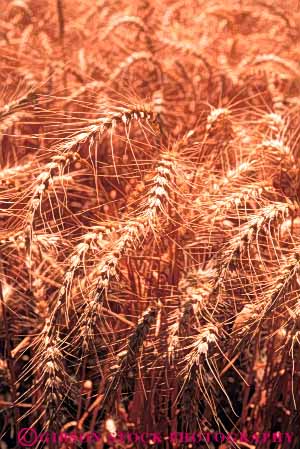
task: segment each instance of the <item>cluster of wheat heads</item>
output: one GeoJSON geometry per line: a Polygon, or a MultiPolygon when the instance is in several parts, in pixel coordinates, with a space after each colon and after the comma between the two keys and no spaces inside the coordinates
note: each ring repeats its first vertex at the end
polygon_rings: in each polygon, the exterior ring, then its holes
{"type": "MultiPolygon", "coordinates": [[[[170,449],[179,446],[167,439],[171,432],[292,432],[299,435],[300,317],[300,164],[299,124],[300,112],[300,13],[293,1],[227,1],[191,0],[188,5],[184,1],[41,0],[1,1],[0,64],[1,91],[0,118],[0,283],[1,316],[0,339],[0,404],[1,448],[16,447],[18,430],[34,426],[38,431],[102,433],[98,448],[109,449],[109,435],[115,431],[160,432],[167,437],[154,447],[170,449]]],[[[274,443],[235,441],[219,447],[274,448],[274,443]]],[[[280,442],[280,449],[298,448],[298,439],[280,442]]],[[[49,442],[48,447],[65,447],[65,443],[49,442]]],[[[216,442],[196,447],[218,447],[216,442]]]]}

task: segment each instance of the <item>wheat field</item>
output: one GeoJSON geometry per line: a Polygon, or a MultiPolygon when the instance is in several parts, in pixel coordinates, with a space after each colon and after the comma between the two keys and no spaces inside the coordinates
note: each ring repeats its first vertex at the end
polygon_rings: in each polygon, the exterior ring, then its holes
{"type": "Polygon", "coordinates": [[[151,447],[161,449],[185,448],[296,449],[300,447],[299,393],[300,377],[300,8],[296,0],[201,0],[179,1],[135,0],[1,0],[0,29],[0,424],[0,449],[25,447],[117,449],[151,447]],[[84,436],[98,431],[97,441],[64,441],[19,439],[25,427],[48,435],[75,432],[84,436]],[[170,434],[189,435],[196,433],[238,434],[233,440],[205,441],[194,439],[172,440],[170,434]],[[114,441],[117,432],[154,434],[146,440],[114,441]]]}

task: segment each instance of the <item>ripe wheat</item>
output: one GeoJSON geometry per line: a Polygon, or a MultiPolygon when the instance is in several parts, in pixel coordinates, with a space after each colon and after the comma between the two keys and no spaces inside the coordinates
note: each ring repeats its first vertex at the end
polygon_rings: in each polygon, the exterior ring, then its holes
{"type": "MultiPolygon", "coordinates": [[[[39,432],[102,434],[98,443],[87,440],[84,447],[111,448],[111,438],[120,432],[158,432],[163,436],[161,442],[150,441],[147,446],[162,449],[190,447],[190,442],[171,441],[171,432],[293,433],[299,436],[300,316],[300,148],[299,119],[300,69],[299,65],[300,13],[298,2],[222,0],[162,1],[22,0],[0,3],[2,11],[0,41],[0,256],[0,415],[1,449],[24,446],[18,436],[22,428],[34,427],[39,432]]],[[[273,441],[207,442],[194,447],[274,449],[273,441]]],[[[77,446],[75,442],[51,441],[36,441],[34,447],[64,448],[77,446]]],[[[281,441],[279,448],[297,449],[300,444],[297,439],[281,441]]],[[[130,447],[119,440],[119,447],[130,447]]]]}

